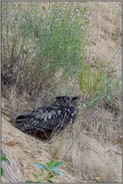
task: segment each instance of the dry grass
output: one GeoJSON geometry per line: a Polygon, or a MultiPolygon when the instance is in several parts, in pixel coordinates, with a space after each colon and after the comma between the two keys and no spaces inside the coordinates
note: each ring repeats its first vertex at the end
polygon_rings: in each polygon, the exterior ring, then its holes
{"type": "Polygon", "coordinates": [[[121,6],[122,8],[121,3],[117,2],[102,2],[98,3],[89,3],[91,8],[93,12],[93,16],[92,23],[93,26],[89,33],[89,42],[87,54],[89,61],[91,62],[98,58],[101,63],[110,61],[116,70],[116,66],[117,66],[118,74],[120,70],[121,72],[121,61],[122,57],[121,50],[121,44],[122,20],[121,11],[122,13],[121,6]]]}
{"type": "Polygon", "coordinates": [[[60,157],[61,159],[65,161],[66,165],[68,165],[68,169],[74,176],[79,175],[77,181],[80,181],[80,177],[89,182],[91,181],[108,182],[113,182],[113,181],[117,182],[121,181],[121,157],[118,156],[122,154],[121,151],[122,137],[121,126],[121,122],[118,122],[119,116],[117,120],[113,121],[113,115],[108,112],[104,109],[97,108],[78,118],[78,121],[74,124],[73,128],[68,127],[63,134],[53,138],[51,142],[50,149],[52,157],[56,159],[60,157]],[[118,142],[120,136],[120,140],[118,144],[118,142]]]}
{"type": "Polygon", "coordinates": [[[14,158],[13,154],[6,145],[2,145],[2,153],[6,155],[7,160],[6,162],[2,162],[2,167],[4,171],[4,176],[2,178],[2,182],[11,182],[16,183],[21,182],[25,182],[25,178],[24,177],[21,166],[16,158],[14,158]]]}
{"type": "MultiPolygon", "coordinates": [[[[111,182],[115,181],[119,183],[121,176],[121,156],[119,156],[121,152],[120,148],[122,143],[121,124],[121,114],[115,115],[115,111],[109,111],[104,108],[104,106],[98,108],[98,106],[91,110],[85,111],[82,109],[82,105],[80,102],[79,107],[79,115],[76,123],[71,127],[66,128],[64,132],[58,135],[53,137],[50,142],[42,144],[41,141],[40,146],[44,151],[47,150],[47,154],[52,158],[57,160],[64,161],[64,172],[69,173],[68,180],[71,181],[70,177],[71,173],[76,181],[87,181],[106,182],[106,181],[111,182]]],[[[26,111],[30,111],[31,109],[27,99],[22,95],[15,95],[14,88],[10,95],[8,100],[3,99],[3,105],[2,112],[9,112],[9,117],[14,114],[15,118],[20,112],[23,113],[26,111]]],[[[35,107],[35,103],[33,101],[33,108],[35,107]]],[[[36,140],[34,138],[34,143],[36,140]]],[[[41,158],[44,159],[44,157],[41,158]]]]}
{"type": "MultiPolygon", "coordinates": [[[[121,161],[120,155],[122,154],[120,148],[122,144],[121,119],[121,100],[120,92],[115,91],[115,95],[118,100],[118,112],[117,108],[111,109],[111,107],[107,108],[104,106],[95,108],[92,112],[88,112],[84,117],[81,111],[78,123],[75,124],[72,131],[68,133],[67,129],[62,136],[57,137],[53,142],[51,148],[51,152],[54,157],[59,157],[64,158],[64,155],[66,155],[65,160],[68,164],[69,171],[75,175],[78,173],[78,176],[82,176],[84,180],[88,181],[99,182],[121,182],[121,174],[122,170],[121,161]],[[77,138],[77,136],[81,129],[82,126],[82,131],[77,138]],[[120,151],[117,153],[117,146],[120,151]]],[[[94,61],[98,61],[102,64],[110,62],[109,73],[111,75],[117,76],[121,75],[121,56],[121,20],[122,22],[121,13],[121,3],[99,3],[89,3],[92,11],[93,11],[93,17],[92,22],[93,26],[89,33],[89,43],[87,47],[87,60],[91,63],[93,67],[95,66],[94,61]]]]}

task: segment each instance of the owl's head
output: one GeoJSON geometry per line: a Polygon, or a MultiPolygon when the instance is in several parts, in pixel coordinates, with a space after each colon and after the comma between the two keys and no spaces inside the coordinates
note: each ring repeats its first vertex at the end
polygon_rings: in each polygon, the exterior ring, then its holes
{"type": "Polygon", "coordinates": [[[70,96],[59,96],[55,98],[57,99],[56,100],[55,104],[58,105],[64,106],[67,107],[76,107],[77,105],[77,100],[80,98],[77,96],[72,97],[70,96]]]}

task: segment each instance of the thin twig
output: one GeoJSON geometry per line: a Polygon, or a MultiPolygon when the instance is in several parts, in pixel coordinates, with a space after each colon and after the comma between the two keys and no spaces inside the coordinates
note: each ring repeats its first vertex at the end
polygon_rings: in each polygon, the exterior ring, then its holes
{"type": "MultiPolygon", "coordinates": [[[[70,146],[66,152],[62,159],[64,160],[68,153],[71,149],[74,144],[78,138],[83,129],[83,127],[82,127],[75,138],[70,146]]],[[[91,114],[92,116],[92,112],[86,120],[87,122],[90,117],[91,114]]]]}

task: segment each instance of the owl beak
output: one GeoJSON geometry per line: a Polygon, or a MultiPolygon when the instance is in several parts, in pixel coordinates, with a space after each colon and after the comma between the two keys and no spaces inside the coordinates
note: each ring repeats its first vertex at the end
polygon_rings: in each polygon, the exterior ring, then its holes
{"type": "Polygon", "coordinates": [[[73,98],[73,97],[70,97],[68,101],[67,102],[68,107],[72,102],[73,98]]]}

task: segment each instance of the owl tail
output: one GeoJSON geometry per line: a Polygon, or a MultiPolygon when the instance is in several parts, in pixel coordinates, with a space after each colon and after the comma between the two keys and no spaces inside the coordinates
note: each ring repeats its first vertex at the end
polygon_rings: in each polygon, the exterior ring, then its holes
{"type": "Polygon", "coordinates": [[[30,114],[24,114],[26,115],[21,115],[16,118],[15,123],[15,127],[23,131],[25,131],[26,127],[29,122],[29,121],[32,117],[32,115],[30,114]]]}
{"type": "Polygon", "coordinates": [[[30,114],[24,114],[26,115],[21,115],[17,117],[15,122],[18,123],[24,121],[28,118],[32,118],[32,115],[30,114]]]}

